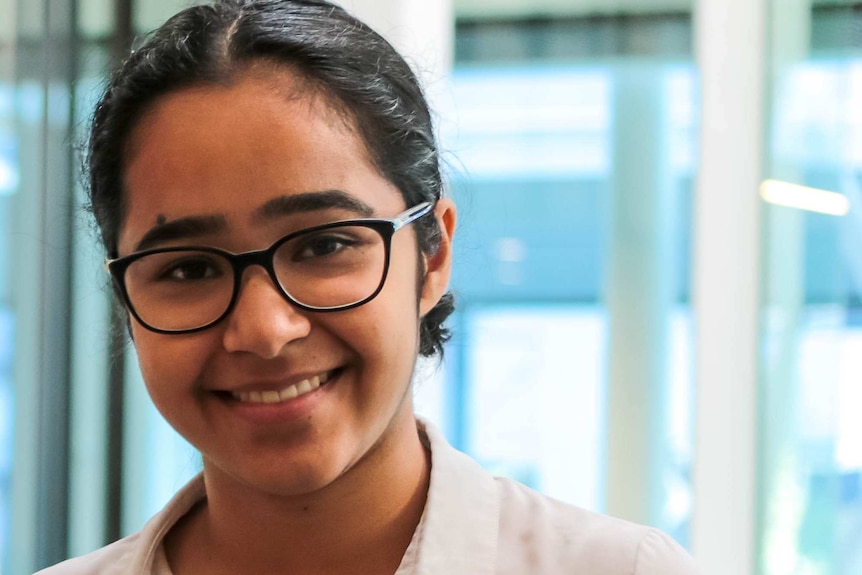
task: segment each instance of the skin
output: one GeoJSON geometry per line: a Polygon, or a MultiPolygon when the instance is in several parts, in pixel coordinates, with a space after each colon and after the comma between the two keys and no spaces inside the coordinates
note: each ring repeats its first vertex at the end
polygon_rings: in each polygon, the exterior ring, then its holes
{"type": "MultiPolygon", "coordinates": [[[[455,212],[452,202],[439,200],[433,213],[442,229],[442,248],[431,258],[420,256],[412,225],[394,234],[389,275],[381,294],[362,307],[333,313],[310,313],[292,307],[277,291],[261,267],[245,270],[238,303],[227,319],[205,331],[183,335],[159,335],[132,321],[132,333],[147,389],[158,409],[175,429],[202,452],[208,499],[171,530],[164,546],[175,575],[194,573],[394,573],[423,511],[431,465],[414,423],[410,380],[417,355],[419,319],[437,303],[449,281],[455,212]],[[338,375],[314,393],[294,400],[296,407],[261,410],[229,399],[229,391],[275,389],[322,372],[338,375]],[[424,283],[417,285],[417,266],[424,268],[424,283]]],[[[264,248],[285,234],[314,224],[363,216],[350,209],[334,208],[297,213],[261,213],[284,198],[336,189],[367,206],[378,217],[393,217],[408,207],[399,191],[376,171],[363,144],[348,124],[290,72],[252,69],[228,85],[199,87],[170,94],[157,101],[132,131],[126,153],[125,187],[127,210],[119,241],[120,255],[132,254],[151,231],[185,218],[201,218],[217,226],[155,241],[154,246],[209,245],[237,252],[264,248]]]]}

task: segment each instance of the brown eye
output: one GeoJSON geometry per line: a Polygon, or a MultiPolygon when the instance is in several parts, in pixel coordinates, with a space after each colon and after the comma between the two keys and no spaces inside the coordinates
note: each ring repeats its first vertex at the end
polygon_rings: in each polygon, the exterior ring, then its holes
{"type": "Polygon", "coordinates": [[[223,272],[217,264],[209,258],[197,257],[191,258],[184,258],[165,267],[160,275],[159,279],[171,281],[192,281],[218,278],[222,276],[223,272]]]}
{"type": "Polygon", "coordinates": [[[293,246],[291,259],[294,261],[305,261],[333,256],[358,245],[359,243],[358,239],[347,234],[327,232],[326,233],[313,234],[300,240],[293,246]]]}

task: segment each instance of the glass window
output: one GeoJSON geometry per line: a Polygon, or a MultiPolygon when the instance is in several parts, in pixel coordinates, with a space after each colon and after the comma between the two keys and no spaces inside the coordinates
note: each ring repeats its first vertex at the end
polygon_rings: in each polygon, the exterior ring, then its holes
{"type": "Polygon", "coordinates": [[[464,445],[486,469],[518,480],[556,498],[593,509],[604,508],[604,487],[602,461],[604,457],[605,401],[607,320],[597,306],[547,305],[471,306],[463,325],[468,342],[466,380],[470,382],[466,399],[469,428],[464,445]]]}
{"type": "MultiPolygon", "coordinates": [[[[13,374],[14,346],[14,324],[15,316],[12,309],[9,275],[10,226],[9,221],[13,215],[12,197],[17,188],[17,165],[16,142],[12,128],[12,90],[8,79],[0,75],[0,557],[5,558],[9,556],[11,509],[11,489],[15,420],[13,374]]],[[[9,566],[4,563],[0,565],[0,572],[9,566]]]]}
{"type": "Polygon", "coordinates": [[[690,12],[660,15],[624,13],[587,18],[579,14],[519,19],[472,13],[457,25],[455,68],[451,78],[454,106],[451,133],[444,134],[444,147],[455,157],[454,195],[460,209],[453,287],[459,300],[454,339],[447,351],[445,373],[448,406],[444,426],[451,440],[487,467],[572,503],[660,526],[685,543],[690,512],[691,408],[691,371],[689,289],[690,202],[694,168],[697,101],[695,73],[691,61],[690,12]]]}
{"type": "Polygon", "coordinates": [[[778,181],[770,200],[784,202],[793,189],[788,184],[803,185],[800,208],[766,204],[764,265],[765,305],[762,326],[761,429],[762,447],[759,464],[761,486],[759,574],[847,575],[862,572],[862,437],[858,409],[862,402],[860,378],[862,345],[862,234],[862,107],[862,55],[858,33],[862,20],[857,3],[837,2],[825,7],[806,0],[793,3],[771,2],[775,25],[773,31],[773,88],[766,176],[778,181]],[[830,191],[848,200],[850,213],[822,214],[830,191]]]}
{"type": "MultiPolygon", "coordinates": [[[[8,572],[9,566],[11,527],[11,491],[15,417],[13,379],[14,339],[14,316],[12,312],[11,285],[9,278],[10,220],[12,216],[12,198],[18,186],[17,143],[14,132],[13,99],[14,29],[11,19],[4,19],[4,23],[0,25],[0,571],[8,572]]],[[[11,0],[0,0],[0,13],[13,14],[11,0]]]]}

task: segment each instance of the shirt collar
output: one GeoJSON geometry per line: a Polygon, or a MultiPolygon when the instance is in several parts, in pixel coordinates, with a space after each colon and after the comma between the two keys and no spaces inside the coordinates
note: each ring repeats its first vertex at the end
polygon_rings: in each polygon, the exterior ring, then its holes
{"type": "MultiPolygon", "coordinates": [[[[469,573],[473,575],[493,575],[496,564],[500,503],[495,480],[472,459],[450,446],[440,431],[433,425],[419,418],[417,422],[420,433],[427,442],[431,452],[431,475],[425,510],[397,575],[450,575],[454,573],[469,573]],[[415,562],[411,569],[406,563],[415,562]]],[[[202,475],[198,475],[177,494],[162,512],[151,519],[140,534],[142,542],[151,543],[140,546],[134,559],[132,573],[149,573],[158,549],[169,529],[196,504],[205,498],[205,487],[202,475]]]]}
{"type": "Polygon", "coordinates": [[[494,478],[469,457],[450,446],[437,428],[425,421],[419,420],[418,425],[429,441],[432,461],[430,485],[424,514],[415,536],[419,538],[414,575],[448,575],[454,573],[470,573],[474,575],[487,575],[493,573],[496,564],[499,518],[499,497],[494,478]]]}

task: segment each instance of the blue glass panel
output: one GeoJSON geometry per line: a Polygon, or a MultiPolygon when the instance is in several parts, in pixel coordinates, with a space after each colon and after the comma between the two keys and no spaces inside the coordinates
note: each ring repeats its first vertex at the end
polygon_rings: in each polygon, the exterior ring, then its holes
{"type": "MultiPolygon", "coordinates": [[[[597,510],[606,509],[608,410],[609,321],[615,311],[606,309],[608,264],[612,256],[615,184],[616,138],[627,129],[613,126],[620,100],[614,93],[619,68],[612,66],[521,66],[459,69],[452,75],[456,130],[444,133],[444,145],[455,154],[462,168],[454,177],[453,194],[460,209],[452,285],[460,304],[454,339],[447,352],[446,387],[449,404],[445,426],[452,440],[490,470],[514,478],[561,499],[597,510]]],[[[655,348],[666,368],[651,385],[667,402],[660,440],[668,454],[658,475],[662,488],[644,495],[657,510],[652,521],[686,544],[691,510],[691,320],[688,312],[691,198],[694,167],[697,112],[694,68],[669,62],[650,78],[654,96],[646,106],[634,96],[629,99],[658,117],[652,121],[662,152],[648,156],[664,163],[645,171],[661,175],[660,192],[671,211],[649,227],[671,226],[672,248],[661,252],[661,269],[669,272],[666,330],[660,330],[664,343],[655,348]]]]}
{"type": "Polygon", "coordinates": [[[17,144],[13,130],[13,93],[9,86],[0,83],[0,570],[7,570],[11,530],[11,482],[14,439],[13,435],[15,419],[13,377],[14,343],[14,315],[11,309],[10,252],[11,220],[14,216],[12,200],[18,185],[17,155],[17,144]]]}
{"type": "MultiPolygon", "coordinates": [[[[9,308],[0,305],[0,558],[5,558],[9,556],[11,508],[11,480],[13,460],[14,432],[14,394],[12,376],[14,349],[14,316],[9,308]]],[[[8,566],[0,563],[0,570],[5,570],[8,566]]]]}
{"type": "Polygon", "coordinates": [[[770,177],[842,194],[850,200],[850,213],[842,217],[767,205],[765,278],[766,306],[764,327],[763,406],[761,421],[763,440],[760,467],[763,485],[760,570],[762,574],[807,573],[822,575],[848,575],[862,572],[862,497],[859,490],[862,471],[862,433],[858,409],[862,402],[862,305],[862,115],[858,104],[862,99],[862,59],[853,55],[843,58],[797,60],[780,71],[773,109],[773,127],[770,144],[770,177]]]}

